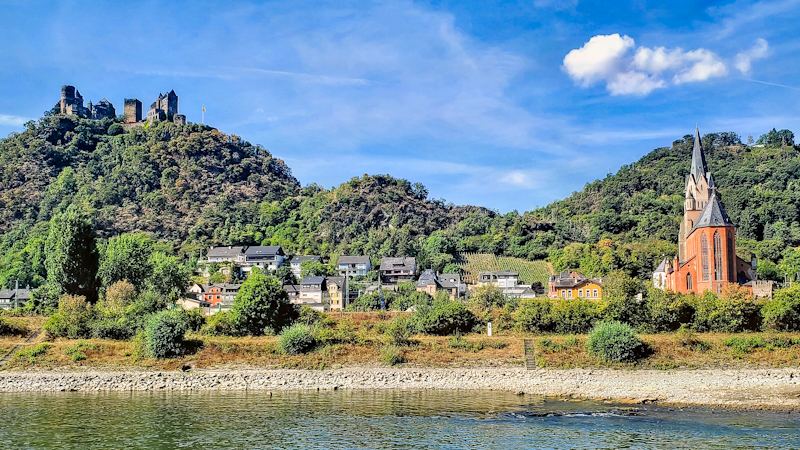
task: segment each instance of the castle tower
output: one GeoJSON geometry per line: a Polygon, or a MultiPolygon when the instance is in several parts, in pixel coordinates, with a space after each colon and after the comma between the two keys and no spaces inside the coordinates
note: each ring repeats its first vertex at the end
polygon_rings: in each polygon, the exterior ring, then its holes
{"type": "Polygon", "coordinates": [[[125,123],[134,123],[142,121],[142,103],[137,99],[130,99],[126,98],[124,101],[124,109],[125,123]]]}
{"type": "Polygon", "coordinates": [[[709,201],[710,197],[710,192],[714,185],[713,177],[707,168],[699,133],[699,126],[696,130],[694,142],[690,172],[686,177],[685,197],[684,206],[684,218],[680,225],[679,240],[679,260],[682,262],[687,260],[686,239],[691,232],[698,217],[703,209],[709,201]]]}
{"type": "Polygon", "coordinates": [[[83,98],[79,91],[74,86],[66,85],[62,85],[61,90],[61,95],[59,103],[55,106],[59,107],[60,114],[67,115],[76,115],[83,116],[87,115],[88,111],[83,105],[83,98]]]}

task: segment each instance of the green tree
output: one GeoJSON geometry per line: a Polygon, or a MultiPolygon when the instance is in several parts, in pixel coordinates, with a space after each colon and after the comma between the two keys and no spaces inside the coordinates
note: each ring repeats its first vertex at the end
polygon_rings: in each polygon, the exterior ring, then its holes
{"type": "Polygon", "coordinates": [[[77,207],[71,205],[65,213],[54,217],[51,221],[50,230],[45,246],[46,254],[47,281],[62,293],[77,296],[84,296],[91,304],[97,300],[97,286],[96,279],[98,267],[98,256],[95,233],[92,223],[78,211],[77,207]]]}
{"type": "Polygon", "coordinates": [[[152,268],[151,274],[145,282],[147,288],[164,297],[170,302],[173,303],[179,299],[180,295],[184,293],[189,284],[191,278],[189,270],[185,267],[177,257],[167,255],[162,252],[156,252],[151,255],[148,263],[152,268]]]}
{"type": "Polygon", "coordinates": [[[297,316],[297,312],[294,306],[289,303],[288,295],[277,278],[265,275],[254,269],[239,290],[231,310],[231,322],[234,332],[239,335],[249,335],[258,336],[267,333],[276,333],[294,321],[297,316]]]}
{"type": "Polygon", "coordinates": [[[318,261],[309,260],[301,262],[301,279],[309,276],[333,276],[337,273],[330,267],[318,261]]]}
{"type": "Polygon", "coordinates": [[[153,251],[153,240],[145,233],[125,233],[111,238],[102,250],[100,266],[98,272],[98,276],[103,286],[109,286],[117,281],[126,280],[138,289],[142,289],[146,280],[150,275],[153,269],[151,259],[153,251]]]}
{"type": "Polygon", "coordinates": [[[274,276],[279,280],[282,285],[293,285],[298,283],[297,279],[289,266],[284,265],[280,267],[275,271],[274,276]]]}

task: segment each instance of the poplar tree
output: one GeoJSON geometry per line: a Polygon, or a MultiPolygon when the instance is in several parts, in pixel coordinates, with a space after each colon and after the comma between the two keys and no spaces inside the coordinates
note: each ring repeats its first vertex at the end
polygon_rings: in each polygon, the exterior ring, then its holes
{"type": "Polygon", "coordinates": [[[67,294],[77,296],[84,296],[89,302],[95,302],[97,298],[97,288],[96,277],[98,269],[98,256],[95,232],[93,224],[72,204],[65,212],[52,218],[48,237],[45,244],[46,259],[47,281],[60,294],[67,294]]]}

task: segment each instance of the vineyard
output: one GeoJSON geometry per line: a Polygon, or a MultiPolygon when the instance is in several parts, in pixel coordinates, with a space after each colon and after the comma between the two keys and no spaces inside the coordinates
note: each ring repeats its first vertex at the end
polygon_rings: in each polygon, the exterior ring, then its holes
{"type": "Polygon", "coordinates": [[[525,284],[531,284],[538,281],[546,288],[551,271],[549,264],[544,260],[530,261],[513,257],[498,257],[492,254],[461,253],[457,255],[457,263],[463,272],[463,278],[466,283],[475,283],[478,278],[479,272],[492,271],[514,271],[519,273],[519,282],[525,284]]]}

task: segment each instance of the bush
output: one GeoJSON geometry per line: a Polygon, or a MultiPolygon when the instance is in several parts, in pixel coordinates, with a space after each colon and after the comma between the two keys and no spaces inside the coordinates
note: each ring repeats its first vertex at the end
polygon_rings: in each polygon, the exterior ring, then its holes
{"type": "Polygon", "coordinates": [[[474,342],[475,343],[465,340],[460,334],[456,334],[448,340],[448,347],[453,348],[464,350],[466,351],[477,352],[483,349],[484,345],[482,341],[474,342]]]}
{"type": "Polygon", "coordinates": [[[237,295],[231,310],[231,323],[233,331],[239,335],[248,335],[259,336],[268,333],[274,333],[291,323],[297,318],[297,310],[289,302],[287,293],[276,278],[265,275],[255,270],[242,285],[237,295]]]}
{"type": "Polygon", "coordinates": [[[131,322],[122,317],[104,317],[93,322],[90,327],[92,337],[100,339],[128,340],[136,334],[136,330],[133,329],[131,322]]]}
{"type": "Polygon", "coordinates": [[[312,349],[316,343],[310,328],[303,324],[295,324],[287,329],[283,330],[279,336],[278,345],[280,351],[287,354],[294,355],[305,353],[312,349]]]}
{"type": "Polygon", "coordinates": [[[381,348],[380,355],[381,361],[385,364],[389,366],[393,366],[402,363],[404,360],[404,350],[396,345],[389,344],[381,348]]]}
{"type": "Polygon", "coordinates": [[[599,303],[595,301],[578,298],[572,299],[558,299],[553,302],[552,313],[552,319],[554,326],[554,331],[561,334],[582,334],[587,333],[598,319],[599,315],[599,303]]]}
{"type": "Polygon", "coordinates": [[[634,362],[640,357],[643,349],[643,344],[637,336],[631,326],[618,322],[603,322],[594,327],[589,336],[587,343],[587,348],[590,353],[607,361],[616,363],[627,362],[634,362]]]}
{"type": "Polygon", "coordinates": [[[773,298],[763,305],[761,310],[762,318],[762,327],[767,330],[784,331],[796,331],[800,330],[800,284],[796,284],[790,287],[776,291],[773,298]]]}
{"type": "Polygon", "coordinates": [[[16,320],[10,320],[4,317],[0,316],[0,336],[6,336],[11,335],[22,336],[27,335],[28,329],[23,323],[16,320]]]}
{"type": "Polygon", "coordinates": [[[86,297],[79,296],[63,295],[59,301],[58,308],[58,312],[52,315],[46,322],[43,327],[44,330],[49,337],[65,337],[71,339],[85,338],[90,337],[91,333],[90,324],[94,318],[94,312],[90,304],[86,301],[86,297]]]}
{"type": "Polygon", "coordinates": [[[221,311],[212,315],[206,320],[206,324],[200,329],[201,333],[211,336],[229,336],[233,334],[233,330],[230,318],[230,314],[229,311],[221,311]]]}
{"type": "Polygon", "coordinates": [[[206,322],[206,317],[204,316],[199,308],[188,310],[184,310],[180,309],[178,310],[182,318],[185,322],[189,331],[195,332],[200,331],[206,322]]]}
{"type": "Polygon", "coordinates": [[[747,330],[758,330],[761,324],[760,308],[745,291],[740,291],[737,286],[730,285],[723,291],[723,296],[719,297],[711,292],[707,292],[698,299],[694,319],[694,327],[699,331],[711,331],[735,333],[747,330]]]}
{"type": "Polygon", "coordinates": [[[471,330],[475,322],[475,316],[462,304],[454,301],[446,300],[435,301],[431,306],[423,305],[419,306],[412,316],[411,321],[412,326],[417,332],[422,334],[445,335],[453,334],[457,332],[467,332],[471,330]]]}
{"type": "Polygon", "coordinates": [[[306,305],[302,305],[299,310],[297,322],[304,324],[308,326],[311,326],[322,321],[323,317],[322,313],[306,305]]]}
{"type": "Polygon", "coordinates": [[[651,287],[648,291],[648,295],[646,300],[647,316],[648,318],[647,323],[643,328],[656,332],[673,331],[678,329],[683,325],[692,323],[695,312],[693,297],[687,296],[682,294],[651,287]]]}
{"type": "Polygon", "coordinates": [[[404,316],[398,316],[391,321],[386,328],[385,333],[391,343],[397,345],[403,345],[408,344],[412,331],[409,318],[404,316]]]}
{"type": "Polygon", "coordinates": [[[37,357],[46,353],[50,349],[51,345],[47,343],[40,343],[34,347],[29,347],[24,349],[17,352],[16,355],[21,358],[27,358],[30,363],[34,363],[37,357]]]}
{"type": "Polygon", "coordinates": [[[179,311],[161,311],[151,316],[147,321],[144,334],[146,350],[149,356],[156,358],[166,358],[178,356],[184,354],[186,349],[184,337],[188,327],[187,323],[179,311]]]}
{"type": "Polygon", "coordinates": [[[396,299],[392,303],[392,310],[406,311],[410,308],[420,305],[431,305],[434,299],[426,292],[420,292],[416,291],[406,296],[402,296],[396,299]]]}
{"type": "Polygon", "coordinates": [[[551,314],[553,303],[549,298],[539,297],[528,299],[523,299],[514,314],[514,319],[517,327],[524,331],[533,332],[545,332],[552,331],[554,326],[551,314]]]}

